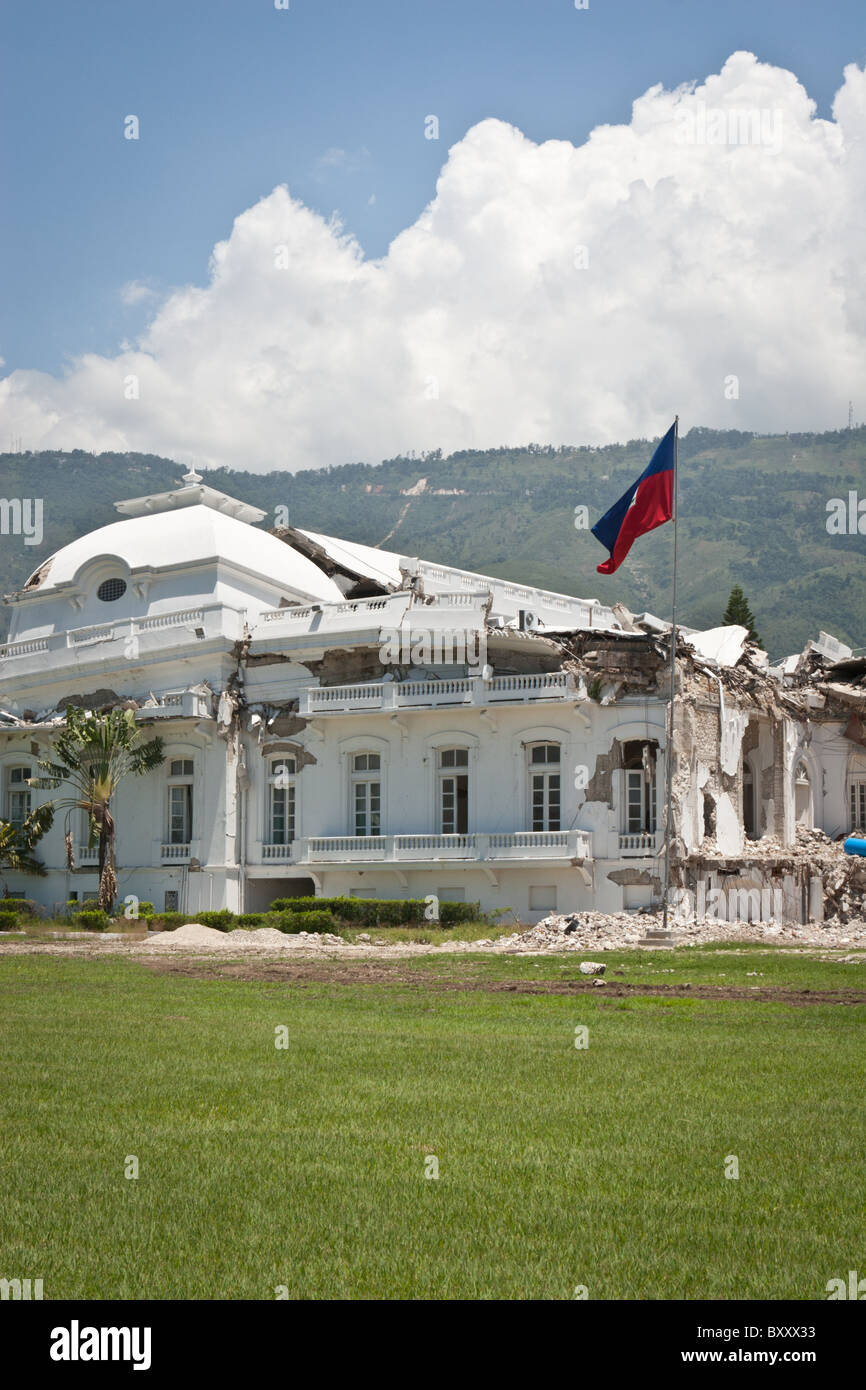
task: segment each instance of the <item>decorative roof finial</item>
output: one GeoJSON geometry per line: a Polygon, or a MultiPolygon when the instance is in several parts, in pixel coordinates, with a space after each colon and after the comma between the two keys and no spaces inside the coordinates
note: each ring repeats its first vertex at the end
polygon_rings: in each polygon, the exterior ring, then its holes
{"type": "Polygon", "coordinates": [[[203,482],[203,476],[196,472],[193,466],[190,471],[183,475],[182,480],[186,487],[192,487],[203,482]]]}

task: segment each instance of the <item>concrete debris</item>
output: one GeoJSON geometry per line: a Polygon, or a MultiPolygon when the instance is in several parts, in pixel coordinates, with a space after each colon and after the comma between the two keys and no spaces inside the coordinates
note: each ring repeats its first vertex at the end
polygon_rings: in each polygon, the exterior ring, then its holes
{"type": "Polygon", "coordinates": [[[689,645],[704,659],[720,666],[734,667],[741,658],[748,635],[748,628],[732,624],[696,633],[686,638],[689,645]]]}
{"type": "MultiPolygon", "coordinates": [[[[507,954],[527,954],[555,952],[596,952],[637,947],[647,930],[658,931],[662,925],[662,913],[612,913],[587,912],[560,917],[550,917],[528,929],[490,943],[495,952],[507,954]]],[[[823,926],[760,921],[738,922],[725,921],[675,922],[677,933],[682,939],[679,944],[691,946],[717,941],[763,942],[781,944],[836,946],[841,945],[866,946],[866,914],[862,918],[823,926]]],[[[474,942],[472,949],[487,943],[474,942]]]]}

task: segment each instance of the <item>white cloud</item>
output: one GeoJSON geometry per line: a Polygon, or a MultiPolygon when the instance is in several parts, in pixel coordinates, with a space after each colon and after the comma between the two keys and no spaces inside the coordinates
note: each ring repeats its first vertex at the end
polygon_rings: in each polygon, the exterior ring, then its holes
{"type": "Polygon", "coordinates": [[[122,303],[127,306],[134,306],[157,297],[155,291],[144,283],[132,280],[121,286],[120,295],[122,303]]]}
{"type": "Polygon", "coordinates": [[[22,435],[26,447],[139,449],[260,470],[308,467],[436,447],[446,450],[530,442],[605,442],[659,432],[678,410],[682,422],[776,431],[843,425],[866,368],[866,284],[862,275],[862,232],[866,214],[866,74],[848,66],[831,121],[815,119],[814,104],[792,74],[739,52],[705,82],[667,92],[656,86],[635,102],[630,125],[598,127],[580,148],[562,140],[537,145],[501,120],[482,121],[451,149],[433,202],[378,262],[366,260],[356,240],[277,189],[238,217],[228,240],[215,246],[208,287],[179,289],[162,302],[141,340],[114,358],[82,355],[63,379],[20,369],[0,381],[0,433],[22,435]],[[124,379],[139,377],[139,400],[125,400],[124,379]],[[739,399],[725,399],[725,382],[738,380],[739,399]]]}
{"type": "Polygon", "coordinates": [[[369,150],[365,147],[352,151],[337,147],[330,147],[317,161],[317,178],[323,178],[326,171],[339,171],[351,174],[361,171],[368,163],[370,156],[369,150]]]}

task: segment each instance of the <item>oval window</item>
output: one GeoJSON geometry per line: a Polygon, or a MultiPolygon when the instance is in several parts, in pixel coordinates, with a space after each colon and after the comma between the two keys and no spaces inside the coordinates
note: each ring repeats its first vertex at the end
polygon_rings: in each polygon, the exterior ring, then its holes
{"type": "Polygon", "coordinates": [[[101,601],[110,602],[120,599],[125,594],[127,586],[125,580],[118,578],[111,578],[103,581],[99,586],[97,590],[97,596],[101,601]]]}

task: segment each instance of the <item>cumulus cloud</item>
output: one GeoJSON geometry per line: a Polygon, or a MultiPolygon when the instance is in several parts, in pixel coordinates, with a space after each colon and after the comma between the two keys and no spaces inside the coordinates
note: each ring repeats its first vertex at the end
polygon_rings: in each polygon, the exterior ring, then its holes
{"type": "Polygon", "coordinates": [[[214,248],[207,287],[178,289],[161,302],[141,339],[114,357],[82,355],[62,379],[20,369],[0,381],[0,430],[22,436],[29,448],[139,449],[262,471],[379,458],[410,449],[482,447],[532,442],[606,442],[660,432],[679,411],[682,423],[767,430],[826,428],[841,424],[866,366],[866,288],[860,267],[866,206],[866,73],[848,66],[829,121],[815,118],[815,105],[792,73],[736,52],[716,75],[670,92],[655,86],[634,103],[629,125],[597,127],[579,148],[564,140],[536,144],[502,120],[483,120],[450,150],[429,208],[373,262],[335,220],[325,221],[280,187],[237,218],[229,238],[214,248]]]}

